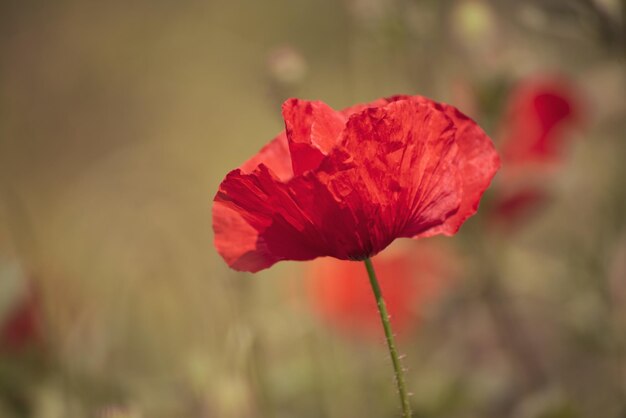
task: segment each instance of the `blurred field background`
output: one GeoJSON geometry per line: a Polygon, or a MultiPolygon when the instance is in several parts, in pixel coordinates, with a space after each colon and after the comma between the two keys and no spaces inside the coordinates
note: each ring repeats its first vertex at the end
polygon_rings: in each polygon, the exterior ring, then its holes
{"type": "MultiPolygon", "coordinates": [[[[64,2],[1,2],[0,15],[0,331],[0,417],[71,418],[75,417],[310,418],[395,417],[400,415],[383,337],[355,335],[320,315],[311,302],[308,263],[282,263],[255,276],[230,271],[212,247],[210,204],[221,179],[283,129],[279,105],[289,96],[323,100],[335,109],[393,94],[421,94],[453,104],[476,119],[498,144],[507,102],[516,85],[527,78],[555,74],[572,85],[579,110],[555,170],[538,180],[550,198],[512,228],[494,230],[487,212],[470,219],[455,238],[430,240],[448,250],[446,265],[455,273],[444,294],[411,307],[421,318],[403,329],[400,340],[416,417],[626,418],[626,100],[626,2],[618,0],[448,0],[190,1],[64,2]]],[[[486,208],[508,190],[500,175],[483,202],[486,208]]]]}

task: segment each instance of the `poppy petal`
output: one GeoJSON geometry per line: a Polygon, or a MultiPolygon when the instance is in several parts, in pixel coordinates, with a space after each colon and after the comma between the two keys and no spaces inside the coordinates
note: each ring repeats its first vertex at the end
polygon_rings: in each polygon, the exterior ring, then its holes
{"type": "Polygon", "coordinates": [[[275,174],[281,181],[286,181],[293,177],[293,173],[289,148],[285,132],[284,131],[261,149],[257,154],[240,166],[240,169],[245,173],[251,173],[262,163],[275,174]]]}
{"type": "MultiPolygon", "coordinates": [[[[378,233],[384,243],[390,237],[411,237],[443,223],[453,213],[457,211],[461,200],[459,179],[454,164],[458,150],[454,140],[455,128],[451,120],[442,112],[409,100],[400,100],[378,108],[370,108],[352,116],[347,124],[344,146],[353,154],[358,166],[360,178],[352,181],[361,195],[353,204],[371,207],[368,219],[377,219],[374,226],[383,229],[378,233]]],[[[373,246],[378,252],[381,242],[373,246]]]]}
{"type": "Polygon", "coordinates": [[[336,144],[340,134],[344,127],[346,118],[340,113],[335,111],[323,102],[317,101],[307,101],[296,99],[289,99],[283,104],[282,111],[285,122],[286,131],[294,174],[299,175],[309,170],[317,168],[322,160],[336,144]]]}
{"type": "Polygon", "coordinates": [[[244,174],[239,168],[228,174],[216,195],[213,210],[215,245],[218,251],[232,268],[242,271],[257,271],[270,266],[276,262],[284,259],[305,260],[319,256],[318,252],[309,247],[305,238],[307,233],[316,234],[315,230],[306,216],[291,196],[288,185],[282,182],[264,165],[260,165],[252,174],[244,174]]]}
{"type": "Polygon", "coordinates": [[[442,224],[424,232],[415,237],[426,237],[441,234],[450,236],[455,234],[466,220],[477,212],[480,199],[500,166],[500,159],[491,141],[484,131],[470,118],[454,107],[443,103],[438,103],[424,97],[416,96],[413,100],[426,104],[434,108],[442,110],[452,121],[456,128],[455,140],[459,150],[455,164],[460,174],[463,193],[459,210],[442,224]]]}

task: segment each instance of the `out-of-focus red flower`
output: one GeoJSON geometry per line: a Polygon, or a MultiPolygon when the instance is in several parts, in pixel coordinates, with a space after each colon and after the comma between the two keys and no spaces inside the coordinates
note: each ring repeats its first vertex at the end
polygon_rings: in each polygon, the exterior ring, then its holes
{"type": "MultiPolygon", "coordinates": [[[[426,306],[437,301],[443,290],[451,284],[456,275],[455,260],[445,247],[433,245],[429,242],[397,247],[376,256],[373,261],[390,316],[394,331],[400,336],[405,336],[416,329],[426,306]]],[[[380,318],[366,271],[362,263],[344,261],[331,258],[321,258],[307,265],[306,292],[312,307],[328,324],[351,336],[380,338],[380,318]]]]}
{"type": "Polygon", "coordinates": [[[516,190],[512,193],[499,198],[491,213],[492,221],[502,225],[508,225],[514,220],[520,220],[529,216],[549,201],[549,195],[547,191],[540,188],[534,188],[530,187],[525,189],[516,190]]]}
{"type": "Polygon", "coordinates": [[[41,330],[39,304],[37,296],[35,292],[29,290],[14,306],[0,324],[0,350],[13,351],[15,352],[20,351],[26,347],[37,344],[41,342],[41,330]]]}
{"type": "Polygon", "coordinates": [[[582,116],[577,103],[577,97],[574,89],[563,77],[537,77],[522,81],[513,91],[507,105],[501,128],[502,159],[505,165],[512,165],[546,163],[558,162],[564,151],[565,142],[568,138],[568,129],[580,122],[582,116]]]}
{"type": "Polygon", "coordinates": [[[549,201],[550,194],[546,187],[549,180],[557,170],[562,158],[573,127],[581,124],[582,117],[577,95],[573,86],[563,78],[542,76],[524,80],[513,90],[500,127],[503,168],[498,185],[500,192],[491,212],[491,220],[500,227],[509,228],[519,223],[549,201]]]}
{"type": "Polygon", "coordinates": [[[324,256],[347,260],[357,260],[373,256],[399,237],[419,238],[439,234],[454,235],[467,218],[475,213],[480,199],[499,166],[499,158],[490,140],[477,124],[452,106],[441,104],[419,96],[398,96],[337,111],[323,103],[290,99],[282,105],[286,129],[250,160],[228,174],[221,184],[214,200],[213,221],[216,248],[229,265],[236,270],[256,272],[282,260],[308,260],[324,256]]]}

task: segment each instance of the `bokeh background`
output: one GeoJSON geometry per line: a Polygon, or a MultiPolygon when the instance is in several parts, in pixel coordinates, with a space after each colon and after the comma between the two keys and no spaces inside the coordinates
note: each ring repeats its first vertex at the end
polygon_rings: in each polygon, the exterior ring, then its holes
{"type": "MultiPolygon", "coordinates": [[[[400,416],[383,337],[354,331],[341,315],[350,315],[350,290],[332,303],[347,304],[330,312],[315,301],[333,293],[310,284],[312,263],[283,263],[256,275],[231,272],[212,247],[211,201],[224,174],[242,163],[283,128],[279,105],[289,96],[323,100],[335,109],[393,94],[422,94],[457,106],[478,121],[500,148],[512,116],[506,114],[517,87],[530,80],[548,76],[567,83],[573,112],[557,156],[507,183],[506,162],[476,217],[469,220],[456,237],[389,251],[412,251],[414,261],[434,247],[446,249],[445,268],[428,268],[428,283],[446,282],[445,289],[416,299],[407,309],[420,317],[401,326],[399,338],[416,417],[616,418],[626,416],[626,103],[626,2],[618,0],[390,0],[246,1],[242,0],[99,2],[61,0],[54,2],[3,1],[0,13],[0,417],[74,418],[81,417],[351,418],[400,416]],[[499,199],[521,183],[535,194],[522,198],[525,217],[509,217],[509,210],[495,211],[499,199]]],[[[411,268],[419,284],[423,267],[411,268]]],[[[393,294],[392,278],[384,286],[393,294]]]]}

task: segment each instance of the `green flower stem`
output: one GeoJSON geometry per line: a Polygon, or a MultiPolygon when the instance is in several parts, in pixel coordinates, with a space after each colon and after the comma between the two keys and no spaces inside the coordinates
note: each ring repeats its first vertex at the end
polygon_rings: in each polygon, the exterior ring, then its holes
{"type": "Polygon", "coordinates": [[[395,379],[400,398],[403,418],[411,418],[411,409],[405,385],[403,371],[398,353],[387,310],[383,297],[375,272],[371,259],[367,258],[364,261],[372,288],[375,297],[382,322],[387,343],[394,369],[395,379]]]}

